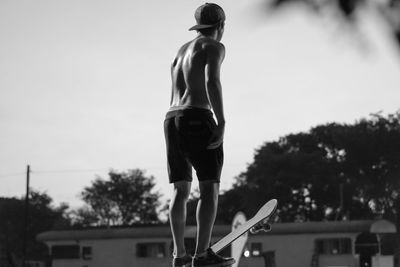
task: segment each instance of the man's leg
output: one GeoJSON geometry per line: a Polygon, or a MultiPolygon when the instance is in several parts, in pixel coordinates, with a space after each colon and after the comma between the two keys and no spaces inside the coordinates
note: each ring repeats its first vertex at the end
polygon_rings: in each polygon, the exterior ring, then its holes
{"type": "Polygon", "coordinates": [[[207,267],[214,266],[227,267],[232,265],[236,261],[232,258],[228,258],[222,257],[216,254],[210,248],[211,235],[217,212],[219,188],[219,183],[213,182],[208,182],[204,181],[199,183],[200,189],[200,199],[198,203],[196,216],[197,218],[197,243],[195,255],[192,262],[192,267],[207,267]]]}
{"type": "Polygon", "coordinates": [[[217,212],[218,201],[219,187],[219,183],[208,181],[199,182],[200,194],[200,198],[197,205],[196,220],[197,218],[197,241],[196,250],[195,254],[198,255],[204,253],[210,245],[212,231],[216,216],[217,212]]]}
{"type": "Polygon", "coordinates": [[[190,194],[191,182],[185,181],[174,182],[174,189],[172,199],[170,204],[169,213],[170,223],[173,239],[174,245],[174,249],[173,253],[175,257],[181,257],[185,255],[186,251],[184,243],[184,233],[186,222],[187,206],[187,202],[190,194]]]}

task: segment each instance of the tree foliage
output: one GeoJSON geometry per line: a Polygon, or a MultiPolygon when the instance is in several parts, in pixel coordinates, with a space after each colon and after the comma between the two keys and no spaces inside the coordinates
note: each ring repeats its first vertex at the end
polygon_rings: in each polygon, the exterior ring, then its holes
{"type": "Polygon", "coordinates": [[[153,176],[146,177],[144,171],[137,169],[133,169],[126,172],[109,171],[109,180],[104,180],[99,176],[89,187],[85,187],[81,195],[82,200],[87,204],[75,212],[77,224],[85,226],[102,226],[125,225],[154,223],[159,222],[157,214],[157,208],[160,204],[158,199],[161,195],[157,192],[152,192],[155,185],[153,176]]]}
{"type": "Polygon", "coordinates": [[[354,219],[369,219],[379,216],[395,221],[399,213],[400,173],[400,112],[386,117],[378,114],[371,115],[369,119],[363,119],[352,124],[344,124],[332,123],[315,127],[308,132],[287,135],[274,142],[268,142],[255,151],[254,160],[242,174],[238,176],[234,188],[221,195],[219,218],[231,218],[239,209],[253,215],[261,205],[271,198],[277,198],[279,202],[278,214],[281,221],[331,220],[354,219]]]}
{"type": "Polygon", "coordinates": [[[23,243],[25,232],[27,237],[26,249],[27,255],[27,259],[40,260],[46,259],[47,255],[47,249],[44,244],[36,241],[36,235],[42,232],[55,229],[66,228],[70,226],[70,222],[65,215],[68,208],[67,204],[62,204],[58,207],[52,206],[52,199],[46,193],[42,193],[37,191],[31,190],[29,198],[28,215],[28,223],[26,226],[24,221],[25,215],[25,198],[0,198],[0,248],[6,256],[0,262],[0,266],[20,266],[23,255],[23,243]]]}
{"type": "Polygon", "coordinates": [[[315,14],[326,17],[329,16],[334,20],[340,21],[342,25],[349,25],[352,30],[357,29],[356,25],[360,22],[359,15],[364,12],[365,13],[371,10],[377,14],[386,23],[392,38],[396,43],[400,49],[400,0],[387,0],[383,1],[367,0],[297,0],[268,0],[264,2],[264,6],[267,8],[268,12],[278,12],[285,6],[297,6],[301,5],[315,14]]]}

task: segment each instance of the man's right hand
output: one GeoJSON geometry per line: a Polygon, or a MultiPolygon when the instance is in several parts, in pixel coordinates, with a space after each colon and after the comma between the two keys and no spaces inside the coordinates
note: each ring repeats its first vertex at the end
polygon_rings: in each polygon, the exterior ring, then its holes
{"type": "Polygon", "coordinates": [[[225,125],[223,125],[219,124],[215,129],[212,136],[210,140],[210,144],[207,147],[207,149],[215,149],[219,147],[223,142],[225,125]]]}

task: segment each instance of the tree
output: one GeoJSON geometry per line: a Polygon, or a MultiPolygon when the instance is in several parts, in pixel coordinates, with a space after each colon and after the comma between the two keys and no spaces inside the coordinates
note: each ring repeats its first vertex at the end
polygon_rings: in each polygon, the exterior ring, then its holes
{"type": "Polygon", "coordinates": [[[277,12],[285,6],[296,6],[302,5],[315,14],[322,16],[330,16],[334,20],[340,21],[342,25],[348,26],[352,29],[357,31],[357,24],[361,21],[359,18],[360,13],[365,13],[372,9],[387,25],[390,30],[391,37],[397,44],[400,49],[400,0],[388,0],[384,1],[366,0],[329,0],[325,1],[317,0],[269,0],[264,2],[264,5],[269,12],[277,12]]]}
{"type": "Polygon", "coordinates": [[[26,228],[24,223],[25,202],[24,198],[0,198],[0,247],[5,252],[6,256],[2,262],[0,259],[0,266],[9,267],[20,266],[23,255],[23,237],[26,229],[27,233],[27,258],[34,260],[46,260],[48,251],[44,244],[36,241],[37,234],[54,229],[65,228],[70,227],[70,222],[66,216],[66,210],[69,207],[65,204],[61,204],[58,208],[52,205],[52,199],[46,193],[42,193],[31,189],[29,203],[28,224],[26,228]]]}
{"type": "Polygon", "coordinates": [[[160,204],[158,200],[160,196],[159,192],[151,193],[155,185],[153,176],[146,177],[144,171],[137,169],[133,169],[126,172],[117,172],[113,170],[109,172],[109,180],[104,180],[99,176],[89,187],[85,187],[81,195],[82,200],[88,204],[75,212],[76,223],[85,226],[103,226],[124,225],[156,223],[159,222],[157,214],[157,209],[160,204]]]}
{"type": "Polygon", "coordinates": [[[370,119],[363,119],[351,125],[332,123],[315,127],[306,133],[291,134],[283,137],[276,141],[266,143],[256,151],[253,162],[248,166],[247,170],[237,177],[236,185],[221,197],[220,207],[222,211],[219,215],[230,220],[236,211],[242,210],[252,215],[263,203],[272,198],[277,198],[279,202],[278,214],[281,221],[331,220],[354,219],[371,219],[375,217],[383,217],[399,223],[398,216],[399,208],[400,178],[400,112],[385,117],[378,114],[371,115],[370,119]]]}

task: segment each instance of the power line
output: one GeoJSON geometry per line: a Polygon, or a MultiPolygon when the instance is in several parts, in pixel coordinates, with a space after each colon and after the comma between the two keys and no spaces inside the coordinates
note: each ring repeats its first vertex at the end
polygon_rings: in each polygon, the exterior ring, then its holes
{"type": "Polygon", "coordinates": [[[104,171],[108,171],[111,169],[68,169],[70,170],[66,169],[68,170],[46,170],[40,171],[42,170],[36,171],[32,171],[32,173],[37,174],[54,174],[71,173],[78,173],[93,172],[104,171]]]}
{"type": "Polygon", "coordinates": [[[23,172],[19,173],[15,173],[3,174],[0,175],[0,179],[4,178],[8,178],[12,177],[25,175],[25,173],[21,173],[23,172]]]}
{"type": "MultiPolygon", "coordinates": [[[[103,168],[101,169],[67,169],[39,170],[31,170],[30,173],[33,174],[58,174],[77,173],[100,172],[107,172],[118,169],[116,168],[103,168]]],[[[140,169],[144,170],[149,171],[157,169],[166,169],[166,166],[157,166],[153,165],[155,166],[134,167],[123,168],[121,169],[140,169]]],[[[23,172],[15,172],[17,173],[12,173],[0,174],[0,179],[5,178],[9,178],[19,176],[23,176],[26,174],[23,172]]],[[[228,163],[223,165],[226,167],[229,166],[235,166],[238,164],[234,163],[228,163]]],[[[242,164],[244,163],[239,163],[242,164]]]]}

